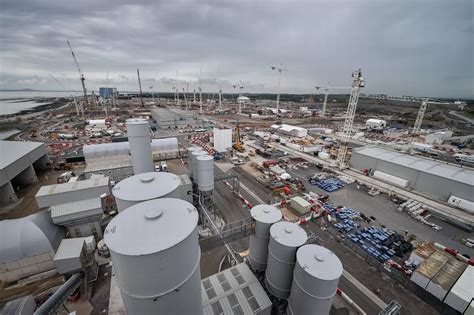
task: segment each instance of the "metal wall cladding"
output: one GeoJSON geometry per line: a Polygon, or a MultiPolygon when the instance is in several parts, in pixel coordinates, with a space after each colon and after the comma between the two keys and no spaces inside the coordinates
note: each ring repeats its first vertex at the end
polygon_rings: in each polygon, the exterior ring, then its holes
{"type": "Polygon", "coordinates": [[[178,150],[178,139],[175,137],[169,137],[171,138],[167,138],[153,139],[151,143],[152,143],[152,150],[155,151],[174,151],[178,150]]]}
{"type": "Polygon", "coordinates": [[[182,193],[181,189],[178,188],[167,194],[163,195],[158,195],[154,198],[151,199],[135,200],[132,201],[119,198],[120,197],[115,197],[116,204],[117,206],[117,210],[120,212],[136,204],[146,201],[161,198],[171,198],[184,199],[186,198],[182,198],[182,193]]]}
{"type": "Polygon", "coordinates": [[[127,133],[129,141],[129,148],[132,158],[132,162],[134,173],[134,175],[149,172],[154,172],[154,165],[152,156],[152,152],[150,136],[150,127],[147,121],[139,119],[128,119],[127,122],[127,133]]]}
{"type": "Polygon", "coordinates": [[[199,156],[208,155],[208,153],[206,151],[202,150],[198,151],[193,151],[191,154],[192,172],[192,177],[193,181],[196,185],[198,183],[199,173],[198,174],[197,157],[199,156]]]}
{"type": "Polygon", "coordinates": [[[431,280],[441,269],[449,260],[451,258],[446,254],[444,252],[436,251],[421,264],[413,273],[410,280],[418,285],[425,290],[431,280]]]}
{"type": "Polygon", "coordinates": [[[271,228],[271,235],[268,246],[268,256],[265,282],[268,289],[272,295],[285,300],[290,294],[297,249],[305,243],[307,239],[306,232],[299,226],[293,223],[286,222],[275,223],[271,228]],[[290,242],[284,239],[287,238],[292,238],[293,234],[296,241],[290,242]],[[283,233],[289,234],[286,237],[281,235],[283,233]],[[292,231],[289,233],[284,231],[286,227],[286,231],[292,231]],[[295,235],[300,233],[300,236],[295,235]]]}
{"type": "Polygon", "coordinates": [[[271,225],[281,220],[282,216],[281,211],[273,206],[267,205],[256,205],[251,210],[252,217],[255,221],[255,234],[250,236],[249,251],[249,261],[253,268],[262,271],[266,270],[268,255],[268,246],[270,235],[270,231],[271,225]]]}
{"type": "Polygon", "coordinates": [[[312,244],[302,246],[297,253],[297,261],[295,265],[293,281],[291,289],[291,293],[288,302],[288,314],[297,315],[315,314],[322,315],[329,314],[334,296],[335,296],[339,281],[343,271],[342,264],[336,255],[327,249],[317,245],[312,244]]]}
{"type": "Polygon", "coordinates": [[[65,203],[100,197],[103,193],[110,194],[110,186],[96,186],[98,187],[93,187],[75,190],[59,193],[48,195],[39,196],[35,197],[39,208],[46,208],[55,205],[63,204],[65,203]]]}
{"type": "Polygon", "coordinates": [[[225,152],[229,150],[232,146],[232,129],[222,129],[214,128],[213,133],[213,145],[217,152],[225,152]]]}
{"type": "Polygon", "coordinates": [[[198,156],[197,159],[198,182],[198,187],[200,191],[212,191],[214,188],[214,166],[213,157],[208,155],[204,155],[202,156],[198,156]]]}

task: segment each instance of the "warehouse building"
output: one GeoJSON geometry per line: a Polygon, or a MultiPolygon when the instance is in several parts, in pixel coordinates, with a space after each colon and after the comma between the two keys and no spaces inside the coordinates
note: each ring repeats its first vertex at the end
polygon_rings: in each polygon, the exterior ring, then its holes
{"type": "Polygon", "coordinates": [[[38,142],[0,141],[0,204],[5,204],[18,202],[18,198],[15,192],[22,186],[38,182],[36,170],[49,168],[49,158],[44,143],[38,142]]]}
{"type": "Polygon", "coordinates": [[[51,206],[50,211],[52,220],[55,224],[66,227],[70,236],[75,238],[93,236],[98,242],[102,237],[102,229],[101,229],[103,210],[102,202],[101,198],[91,198],[93,199],[88,199],[51,206]]]}
{"type": "Polygon", "coordinates": [[[110,177],[102,177],[100,178],[91,179],[69,183],[57,184],[45,186],[41,187],[35,196],[39,208],[47,208],[56,205],[64,204],[64,203],[84,200],[86,199],[97,198],[104,194],[110,195],[110,177]]]}
{"type": "Polygon", "coordinates": [[[0,221],[0,281],[12,282],[56,268],[53,259],[56,251],[61,241],[64,237],[64,233],[63,229],[52,222],[49,212],[45,210],[24,218],[0,221]]]}
{"type": "Polygon", "coordinates": [[[474,170],[422,157],[409,155],[399,152],[375,146],[367,146],[353,149],[350,166],[355,169],[361,170],[370,169],[376,178],[398,186],[415,190],[432,198],[446,202],[453,196],[472,202],[474,201],[474,170]]]}

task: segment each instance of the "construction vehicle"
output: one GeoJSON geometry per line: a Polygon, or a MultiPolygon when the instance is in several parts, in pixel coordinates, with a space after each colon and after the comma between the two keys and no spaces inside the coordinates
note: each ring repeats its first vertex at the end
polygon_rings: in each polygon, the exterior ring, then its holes
{"type": "Polygon", "coordinates": [[[235,129],[235,133],[236,137],[235,142],[232,147],[233,147],[233,149],[237,151],[242,153],[245,152],[245,148],[243,147],[243,143],[240,138],[240,132],[239,123],[237,122],[235,129]]]}
{"type": "Polygon", "coordinates": [[[248,155],[253,157],[254,155],[255,157],[255,150],[252,149],[250,150],[248,155]]]}
{"type": "Polygon", "coordinates": [[[70,164],[65,162],[66,161],[59,161],[53,164],[53,170],[57,171],[58,170],[68,170],[72,169],[72,168],[70,164]]]}

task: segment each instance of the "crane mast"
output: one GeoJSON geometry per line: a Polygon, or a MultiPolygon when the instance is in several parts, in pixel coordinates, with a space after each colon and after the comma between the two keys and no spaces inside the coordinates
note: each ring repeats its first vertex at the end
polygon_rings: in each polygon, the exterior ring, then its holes
{"type": "Polygon", "coordinates": [[[341,169],[346,167],[345,161],[347,154],[347,143],[350,138],[351,134],[360,91],[361,88],[365,86],[365,82],[360,69],[352,73],[353,79],[351,93],[347,110],[346,117],[343,128],[341,139],[341,145],[339,149],[337,160],[338,165],[341,169]]]}
{"type": "Polygon", "coordinates": [[[412,132],[415,135],[420,133],[422,123],[427,107],[428,103],[428,99],[423,99],[420,106],[419,111],[416,118],[412,132]]]}
{"type": "Polygon", "coordinates": [[[87,107],[88,105],[88,101],[87,92],[85,84],[85,79],[84,75],[81,70],[77,60],[74,52],[71,46],[69,41],[67,39],[67,43],[72,55],[74,61],[78,71],[81,82],[84,95],[84,103],[87,107]]]}
{"type": "Polygon", "coordinates": [[[142,89],[140,75],[139,70],[137,67],[137,72],[139,87],[140,96],[141,102],[141,106],[144,107],[144,103],[142,89]]]}
{"type": "MultiPolygon", "coordinates": [[[[84,110],[81,104],[80,106],[77,101],[75,96],[73,94],[72,97],[74,101],[76,113],[78,117],[80,117],[82,111],[82,115],[84,114],[84,110]]],[[[61,86],[62,89],[67,92],[67,90],[63,84],[57,79],[52,75],[50,74],[49,76],[60,86],[61,86]]]]}

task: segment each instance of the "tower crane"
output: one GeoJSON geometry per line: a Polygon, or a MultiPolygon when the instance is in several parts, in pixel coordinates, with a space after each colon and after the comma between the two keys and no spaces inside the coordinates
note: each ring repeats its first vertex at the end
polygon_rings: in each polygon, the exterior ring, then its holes
{"type": "Polygon", "coordinates": [[[321,113],[321,117],[326,117],[327,103],[329,92],[329,90],[334,89],[351,89],[351,87],[333,87],[328,84],[324,87],[318,86],[315,87],[317,90],[322,89],[325,91],[323,105],[321,113]]]}
{"type": "Polygon", "coordinates": [[[281,75],[283,71],[288,71],[287,69],[283,69],[282,66],[284,65],[280,64],[280,67],[272,66],[271,67],[272,70],[274,70],[278,71],[279,76],[278,79],[278,87],[277,98],[276,109],[278,113],[279,107],[280,98],[281,80],[281,75]]]}
{"type": "Polygon", "coordinates": [[[186,92],[184,88],[182,88],[184,101],[185,105],[185,109],[187,112],[188,108],[188,104],[187,99],[186,92]]]}
{"type": "Polygon", "coordinates": [[[139,87],[140,96],[141,100],[141,106],[144,107],[143,93],[142,92],[141,82],[139,70],[137,67],[137,72],[139,87]]]}
{"type": "MultiPolygon", "coordinates": [[[[75,96],[73,94],[72,96],[75,104],[75,108],[77,116],[80,117],[82,111],[82,115],[84,114],[84,110],[82,106],[77,101],[75,96]]],[[[65,91],[67,92],[67,90],[61,82],[52,75],[50,74],[49,76],[65,91]]]]}
{"type": "Polygon", "coordinates": [[[357,106],[360,90],[362,88],[365,86],[365,81],[362,75],[361,68],[352,74],[353,81],[352,84],[351,93],[348,106],[341,139],[341,143],[338,154],[337,158],[337,162],[340,169],[346,168],[347,144],[351,134],[357,106]]]}
{"type": "Polygon", "coordinates": [[[84,95],[84,102],[85,106],[88,106],[88,101],[87,92],[85,84],[85,79],[84,75],[81,70],[77,60],[74,52],[71,46],[69,41],[67,39],[67,43],[72,55],[74,61],[78,71],[80,78],[84,95]]]}
{"type": "MultiPolygon", "coordinates": [[[[242,91],[246,88],[263,88],[264,86],[263,84],[253,85],[244,85],[242,81],[240,81],[232,86],[235,90],[238,86],[239,90],[239,97],[243,96],[244,92],[242,91]]],[[[245,101],[241,101],[237,99],[238,101],[238,114],[241,114],[241,107],[243,104],[245,108],[245,101]]]]}

